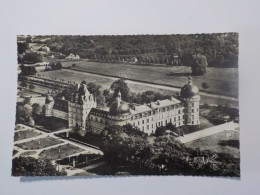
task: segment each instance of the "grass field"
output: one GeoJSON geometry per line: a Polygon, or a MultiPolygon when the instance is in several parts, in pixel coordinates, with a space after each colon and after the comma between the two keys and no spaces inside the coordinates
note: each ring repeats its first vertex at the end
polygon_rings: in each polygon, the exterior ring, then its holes
{"type": "Polygon", "coordinates": [[[81,152],[85,151],[84,150],[80,148],[70,144],[65,144],[67,145],[64,145],[49,149],[42,152],[41,152],[39,156],[42,158],[49,159],[61,159],[77,153],[81,152]]]}
{"type": "Polygon", "coordinates": [[[14,141],[17,141],[30,138],[35,137],[40,135],[42,134],[32,130],[26,130],[24,131],[15,132],[14,139],[14,141]]]}
{"type": "MultiPolygon", "coordinates": [[[[63,79],[72,81],[76,82],[80,82],[84,79],[87,83],[91,82],[94,82],[102,86],[103,89],[110,88],[111,84],[118,79],[111,78],[107,78],[99,75],[95,75],[82,72],[78,72],[71,70],[70,70],[65,69],[61,70],[41,72],[41,74],[50,77],[55,77],[58,79],[63,79]]],[[[136,93],[140,93],[149,90],[159,92],[166,95],[173,95],[177,92],[174,92],[169,90],[161,89],[154,87],[144,86],[140,84],[136,84],[130,83],[128,85],[131,91],[136,93]]],[[[202,96],[201,99],[200,103],[217,104],[229,104],[233,106],[238,106],[238,102],[235,102],[231,100],[222,99],[218,99],[213,97],[206,97],[206,98],[202,96]]],[[[35,90],[40,92],[47,92],[49,88],[43,88],[45,87],[35,85],[35,90]]],[[[185,78],[185,83],[187,82],[187,78],[185,78]]]]}
{"type": "MultiPolygon", "coordinates": [[[[62,62],[63,66],[66,67],[76,64],[77,65],[73,69],[79,70],[83,70],[96,73],[122,77],[132,79],[150,82],[161,84],[165,84],[169,85],[182,87],[187,81],[187,76],[171,76],[169,72],[179,72],[179,69],[182,69],[184,67],[160,67],[146,66],[123,64],[103,63],[83,61],[75,62],[62,62]]],[[[202,90],[201,84],[206,81],[210,87],[208,90],[217,93],[221,93],[232,96],[238,96],[238,68],[220,68],[208,67],[206,75],[200,76],[193,76],[193,82],[202,90]],[[222,83],[228,83],[230,90],[223,91],[221,87],[222,83]]]]}
{"type": "Polygon", "coordinates": [[[33,150],[40,149],[52,146],[63,143],[64,142],[51,137],[44,137],[46,138],[42,138],[34,140],[33,140],[19,144],[17,144],[15,145],[23,149],[28,150],[33,150]]]}
{"type": "Polygon", "coordinates": [[[194,148],[198,148],[202,150],[210,150],[214,152],[218,152],[227,153],[232,155],[237,158],[241,157],[240,156],[239,149],[239,133],[234,131],[226,131],[210,136],[185,144],[188,146],[194,148]],[[232,144],[235,142],[237,144],[232,144]]]}

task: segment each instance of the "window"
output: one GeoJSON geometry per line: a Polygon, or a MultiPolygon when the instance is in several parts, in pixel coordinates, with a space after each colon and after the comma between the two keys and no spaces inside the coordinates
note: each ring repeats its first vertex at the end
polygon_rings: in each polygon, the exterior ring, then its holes
{"type": "Polygon", "coordinates": [[[95,121],[98,122],[98,119],[97,116],[95,121]]]}
{"type": "Polygon", "coordinates": [[[135,126],[135,122],[134,121],[133,126],[135,126]]]}
{"type": "Polygon", "coordinates": [[[152,123],[152,127],[153,129],[153,125],[152,123]]]}
{"type": "Polygon", "coordinates": [[[171,124],[172,120],[170,117],[170,122],[171,124]]]}
{"type": "Polygon", "coordinates": [[[142,127],[142,131],[144,131],[144,127],[142,127]]]}
{"type": "Polygon", "coordinates": [[[165,121],[165,126],[167,123],[167,118],[165,121]]]}
{"type": "Polygon", "coordinates": [[[194,107],[194,103],[192,103],[193,108],[194,107]]]}
{"type": "Polygon", "coordinates": [[[147,119],[147,123],[149,123],[149,119],[147,119]]]}
{"type": "Polygon", "coordinates": [[[149,125],[147,125],[147,130],[149,130],[149,125]]]}
{"type": "Polygon", "coordinates": [[[144,120],[142,120],[142,124],[144,124],[144,120]]]}
{"type": "Polygon", "coordinates": [[[192,124],[194,124],[194,121],[192,121],[192,124]]]}
{"type": "Polygon", "coordinates": [[[106,121],[105,120],[105,124],[108,125],[108,122],[106,121]]]}
{"type": "Polygon", "coordinates": [[[194,113],[194,109],[192,109],[192,113],[194,113]]]}
{"type": "Polygon", "coordinates": [[[100,119],[100,123],[103,123],[102,119],[100,119]]]}
{"type": "Polygon", "coordinates": [[[180,116],[178,116],[178,120],[180,120],[180,116]]]}
{"type": "Polygon", "coordinates": [[[178,114],[181,114],[181,110],[178,110],[178,114]]]}
{"type": "Polygon", "coordinates": [[[174,122],[176,122],[176,117],[174,117],[174,122]]]}
{"type": "Polygon", "coordinates": [[[91,117],[91,121],[93,121],[93,117],[91,117]]]}
{"type": "Polygon", "coordinates": [[[138,125],[140,125],[140,121],[138,121],[138,125]]]}

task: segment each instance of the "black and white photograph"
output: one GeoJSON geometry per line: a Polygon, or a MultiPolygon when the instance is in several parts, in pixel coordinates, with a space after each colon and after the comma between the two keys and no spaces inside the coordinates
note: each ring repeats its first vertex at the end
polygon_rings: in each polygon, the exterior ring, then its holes
{"type": "Polygon", "coordinates": [[[12,162],[12,176],[111,176],[160,175],[199,176],[240,178],[240,147],[238,63],[239,59],[239,34],[234,31],[224,33],[168,34],[99,35],[17,35],[17,97],[12,162]]]}

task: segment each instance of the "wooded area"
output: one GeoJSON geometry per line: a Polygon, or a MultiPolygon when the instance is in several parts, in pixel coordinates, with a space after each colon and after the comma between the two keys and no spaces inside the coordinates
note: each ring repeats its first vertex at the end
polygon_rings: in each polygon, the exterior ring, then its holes
{"type": "Polygon", "coordinates": [[[200,54],[206,56],[209,66],[220,67],[238,67],[238,33],[219,33],[217,34],[204,34],[182,35],[139,35],[105,36],[107,35],[99,36],[51,36],[50,40],[47,44],[51,51],[58,52],[68,55],[71,53],[77,54],[82,58],[86,58],[101,61],[130,61],[134,58],[142,63],[162,64],[173,65],[187,65],[186,56],[191,55],[200,54]]]}

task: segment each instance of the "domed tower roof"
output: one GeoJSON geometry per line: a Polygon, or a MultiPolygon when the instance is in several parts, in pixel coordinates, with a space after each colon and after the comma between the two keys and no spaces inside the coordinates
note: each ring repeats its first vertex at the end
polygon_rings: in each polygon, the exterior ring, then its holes
{"type": "Polygon", "coordinates": [[[117,96],[115,100],[111,105],[109,111],[109,115],[114,116],[120,117],[124,116],[128,116],[132,113],[130,113],[130,109],[129,105],[125,102],[121,100],[121,95],[120,91],[119,91],[117,96]]]}
{"type": "Polygon", "coordinates": [[[199,90],[197,86],[192,84],[192,80],[191,75],[188,80],[188,83],[182,87],[181,92],[181,97],[184,98],[192,98],[194,96],[199,95],[199,90]]]}

